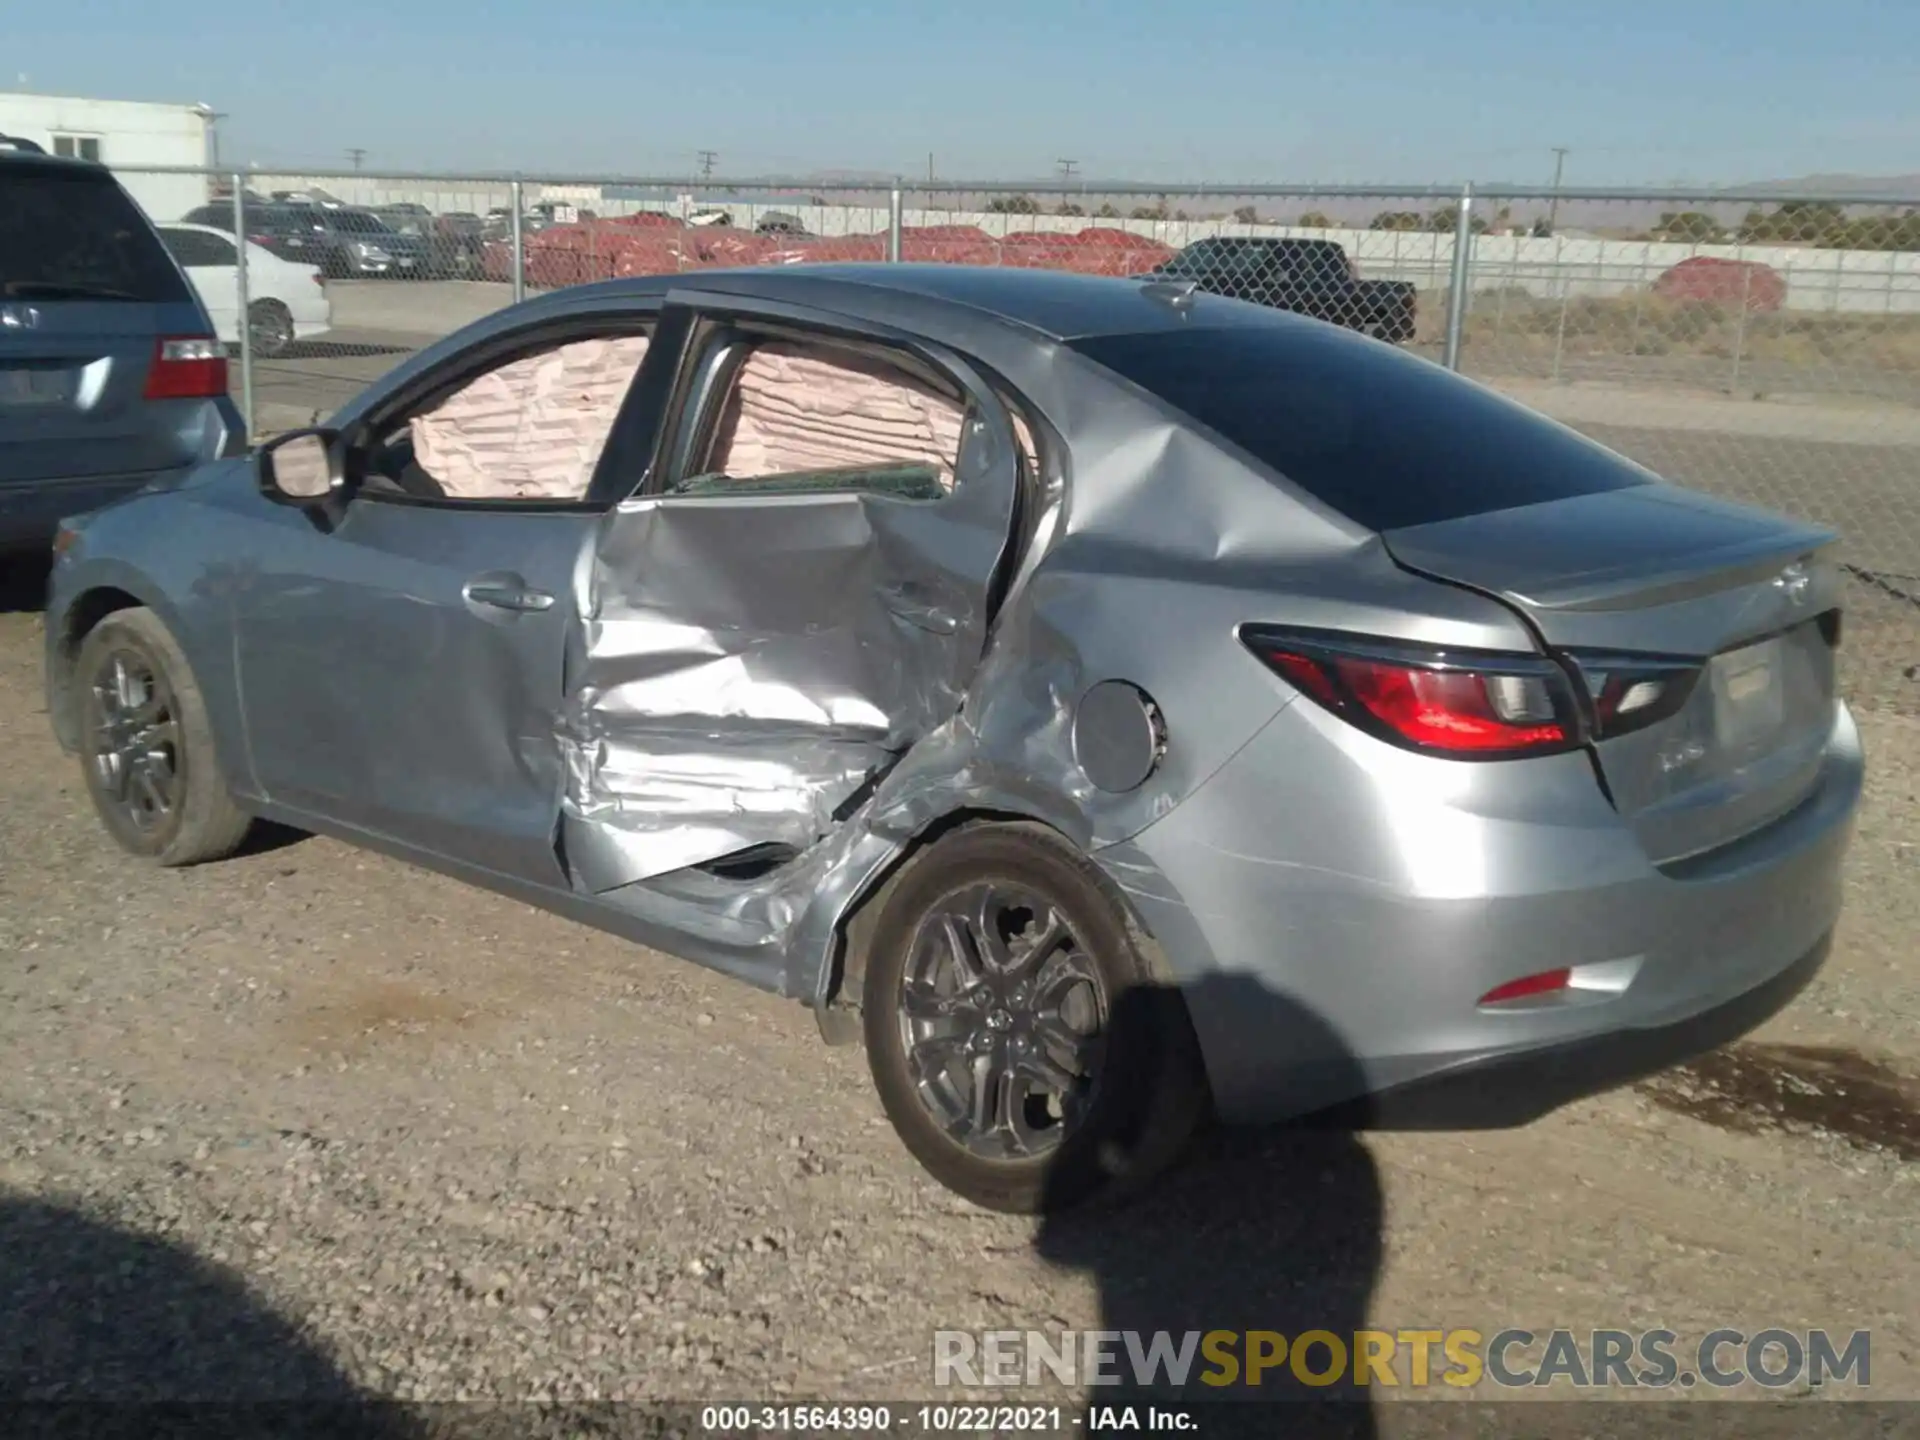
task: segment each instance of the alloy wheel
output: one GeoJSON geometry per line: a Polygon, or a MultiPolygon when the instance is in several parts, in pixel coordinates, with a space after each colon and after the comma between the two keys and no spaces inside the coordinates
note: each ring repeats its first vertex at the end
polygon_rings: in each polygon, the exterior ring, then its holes
{"type": "Polygon", "coordinates": [[[149,834],[167,823],[180,807],[183,791],[180,724],[172,693],[151,662],[128,650],[116,650],[108,656],[91,681],[91,761],[100,793],[137,833],[149,834]]]}
{"type": "Polygon", "coordinates": [[[898,1003],[901,1037],[921,1101],[949,1137],[975,1155],[1004,1160],[1029,1160],[1052,1152],[1092,1099],[1110,1003],[1097,970],[1062,911],[1014,883],[985,882],[956,891],[924,915],[914,935],[898,1003]]]}

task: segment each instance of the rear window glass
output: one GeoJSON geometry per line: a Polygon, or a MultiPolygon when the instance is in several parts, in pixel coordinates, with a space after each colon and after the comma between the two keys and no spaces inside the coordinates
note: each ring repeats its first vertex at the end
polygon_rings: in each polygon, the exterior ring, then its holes
{"type": "Polygon", "coordinates": [[[348,212],[334,212],[333,223],[335,228],[346,233],[365,234],[379,234],[390,233],[390,227],[378,216],[372,214],[348,212]]]}
{"type": "Polygon", "coordinates": [[[1332,332],[1316,335],[1307,321],[1094,337],[1073,342],[1075,349],[1208,427],[1346,517],[1374,531],[1390,530],[1649,483],[1647,474],[1592,441],[1414,357],[1332,332]]]}
{"type": "Polygon", "coordinates": [[[38,165],[0,166],[0,294],[47,299],[93,299],[168,302],[188,299],[185,283],[139,209],[110,176],[96,170],[68,170],[38,165]]]}

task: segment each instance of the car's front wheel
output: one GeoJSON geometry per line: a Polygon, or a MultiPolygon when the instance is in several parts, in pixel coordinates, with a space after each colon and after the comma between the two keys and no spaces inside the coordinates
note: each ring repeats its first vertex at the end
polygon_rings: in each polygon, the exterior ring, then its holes
{"type": "Polygon", "coordinates": [[[870,1069],[884,1109],[908,1150],[945,1186],[984,1208],[1026,1213],[1057,1209],[1133,1191],[1177,1158],[1208,1109],[1199,1052],[1179,993],[1158,978],[1127,916],[1087,859],[1054,833],[1028,824],[962,828],[935,842],[906,866],[878,897],[879,915],[865,944],[863,1019],[870,1069]]]}
{"type": "Polygon", "coordinates": [[[132,608],[110,614],[83,640],[76,665],[76,698],[81,710],[81,758],[89,794],[106,829],[125,851],[169,867],[222,858],[239,848],[252,822],[234,803],[220,770],[204,701],[183,653],[163,622],[150,609],[132,608]]]}

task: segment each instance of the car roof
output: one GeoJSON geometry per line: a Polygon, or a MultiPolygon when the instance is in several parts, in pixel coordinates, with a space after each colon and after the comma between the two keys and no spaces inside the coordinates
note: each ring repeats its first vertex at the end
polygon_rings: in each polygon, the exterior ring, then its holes
{"type": "MultiPolygon", "coordinates": [[[[883,322],[901,304],[963,309],[985,314],[1056,340],[1190,328],[1197,320],[1246,324],[1276,312],[1214,296],[1194,295],[1190,306],[1174,305],[1147,285],[1147,277],[1124,279],[1036,269],[939,264],[824,263],[708,271],[677,276],[675,288],[715,290],[735,295],[853,310],[883,322]]],[[[638,292],[658,290],[658,276],[651,285],[638,278],[608,283],[638,292]]]]}
{"type": "MultiPolygon", "coordinates": [[[[234,239],[231,231],[216,226],[184,220],[155,221],[155,228],[161,230],[182,230],[207,234],[230,242],[234,239]]],[[[252,246],[256,251],[263,247],[252,246]]]]}
{"type": "MultiPolygon", "coordinates": [[[[231,231],[215,226],[182,220],[154,222],[156,230],[181,230],[207,234],[232,244],[234,237],[231,231]]],[[[249,266],[265,264],[275,265],[288,263],[268,249],[249,238],[246,243],[249,257],[248,262],[249,266]]]]}
{"type": "Polygon", "coordinates": [[[84,171],[112,181],[112,173],[98,162],[72,157],[64,157],[35,152],[0,148],[0,164],[10,167],[56,171],[84,171]]]}
{"type": "Polygon", "coordinates": [[[1204,245],[1225,246],[1285,246],[1341,248],[1339,243],[1321,238],[1282,236],[1209,236],[1193,242],[1188,248],[1193,248],[1204,245]]]}

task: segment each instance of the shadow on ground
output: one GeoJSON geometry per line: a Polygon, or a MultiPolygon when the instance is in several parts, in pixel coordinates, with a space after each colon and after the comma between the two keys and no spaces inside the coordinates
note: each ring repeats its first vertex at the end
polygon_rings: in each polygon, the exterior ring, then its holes
{"type": "MultiPolygon", "coordinates": [[[[409,354],[417,347],[381,342],[306,340],[293,342],[288,348],[276,355],[256,355],[256,362],[263,364],[312,359],[358,358],[375,356],[409,354]]],[[[236,347],[228,347],[236,353],[236,347]]]]}
{"type": "Polygon", "coordinates": [[[102,1223],[64,1206],[18,1197],[0,1197],[0,1406],[8,1436],[75,1435],[139,1436],[269,1434],[292,1437],[351,1435],[387,1440],[418,1434],[413,1417],[370,1402],[328,1357],[232,1273],[162,1239],[102,1223]]]}
{"type": "MultiPolygon", "coordinates": [[[[1040,1256],[1057,1265],[1090,1274],[1098,1289],[1101,1329],[1135,1334],[1135,1344],[1148,1355],[1159,1331],[1176,1351],[1195,1336],[1185,1376],[1136,1372],[1124,1338],[1116,1343],[1118,1383],[1087,1385],[1089,1426],[1105,1407],[1139,1407],[1158,1401],[1208,1405],[1199,1430],[1210,1437],[1300,1435],[1373,1437],[1375,1410],[1346,1379],[1327,1387],[1302,1382],[1292,1364],[1298,1337],[1317,1330],[1337,1339],[1343,1363],[1366,1318],[1383,1251],[1384,1219],[1380,1178],[1373,1158],[1354,1133],[1332,1126],[1260,1131],[1215,1130],[1149,1192],[1125,1207],[1072,1210],[1046,1217],[1035,1243],[1040,1256]],[[1229,1368],[1199,1349],[1197,1337],[1213,1331],[1237,1332],[1229,1368]],[[1264,1332],[1267,1364],[1254,1378],[1248,1375],[1249,1332],[1264,1332]],[[1285,1356],[1276,1355],[1276,1337],[1284,1337],[1285,1356]]],[[[1280,1042],[1320,1057],[1329,1084],[1357,1083],[1357,1067],[1323,1021],[1249,979],[1224,978],[1203,982],[1200,1003],[1251,1015],[1280,1042]]],[[[1306,1345],[1300,1368],[1309,1376],[1326,1373],[1334,1357],[1323,1341],[1306,1345]]],[[[1172,991],[1143,989],[1122,997],[1121,1006],[1164,1008],[1172,991]]]]}
{"type": "Polygon", "coordinates": [[[38,613],[45,608],[51,561],[50,555],[33,552],[0,552],[0,614],[15,613],[38,613]]]}

